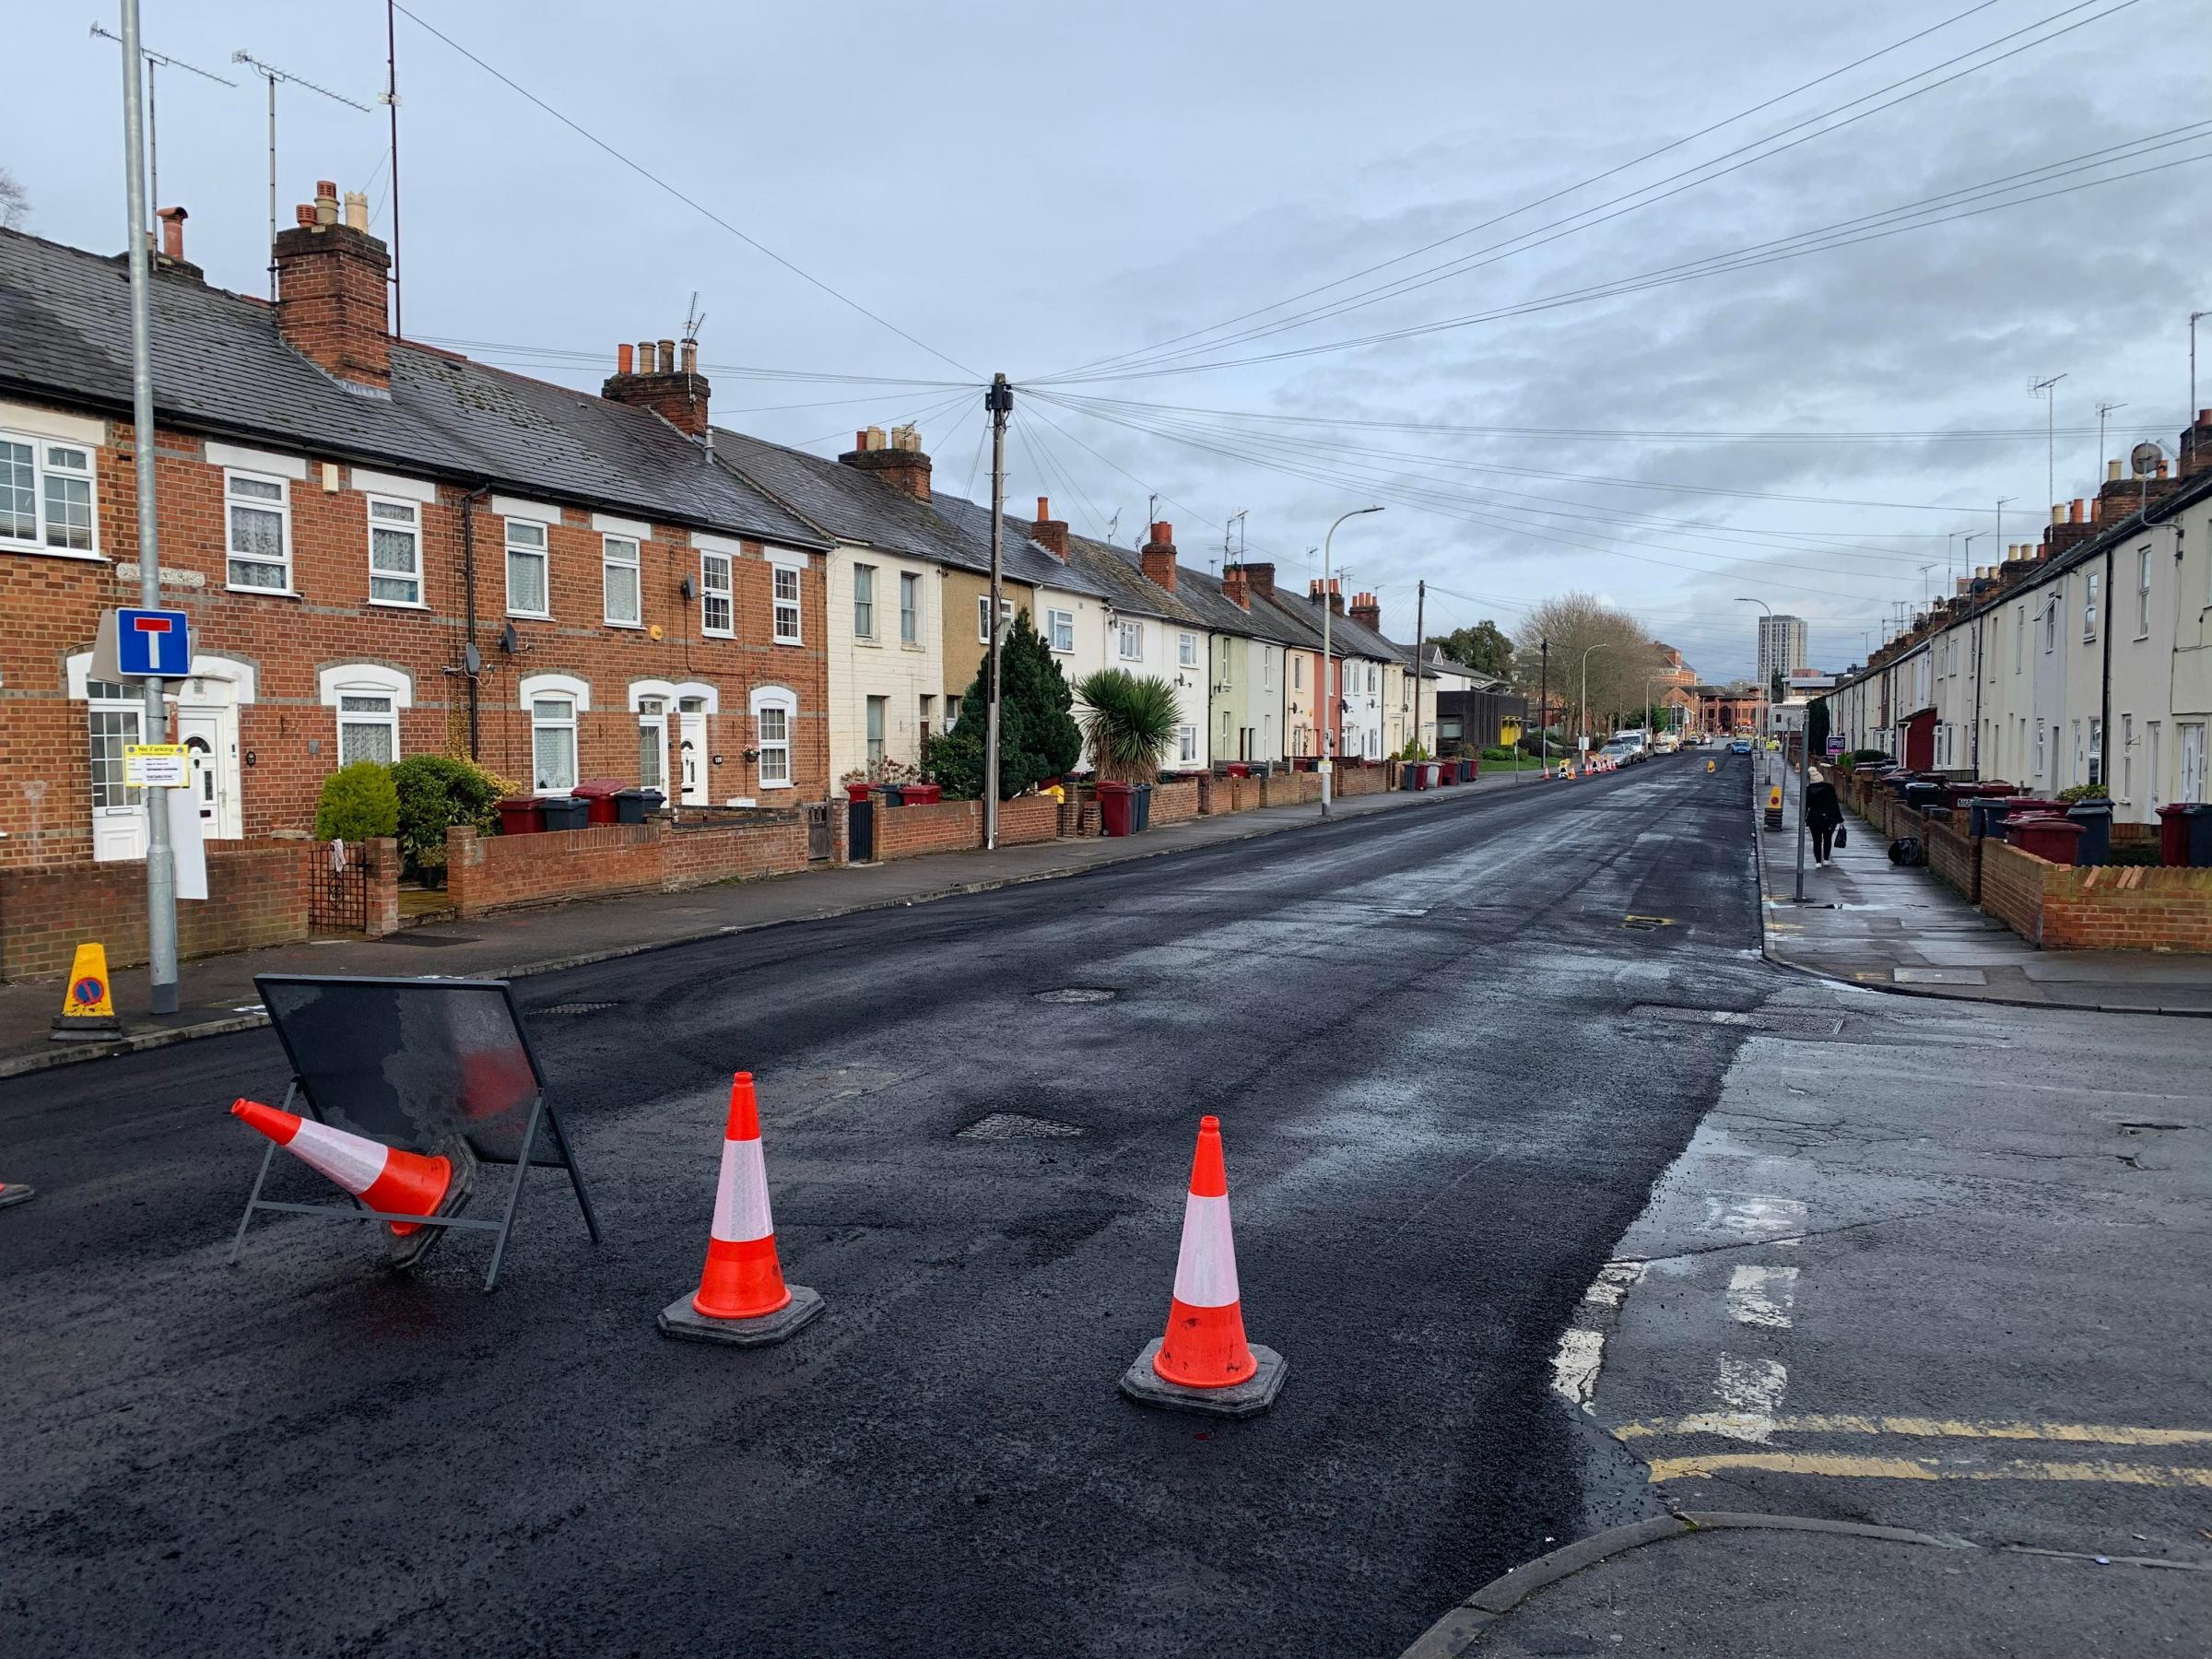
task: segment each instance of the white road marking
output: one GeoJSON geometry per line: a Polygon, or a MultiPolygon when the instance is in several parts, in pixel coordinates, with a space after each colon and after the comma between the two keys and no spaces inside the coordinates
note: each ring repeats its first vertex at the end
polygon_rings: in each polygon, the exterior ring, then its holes
{"type": "Polygon", "coordinates": [[[1616,1261],[1606,1264],[1585,1292],[1583,1299],[1584,1304],[1610,1309],[1618,1309],[1630,1289],[1642,1279],[1648,1265],[1641,1262],[1616,1261]]]}
{"type": "Polygon", "coordinates": [[[1807,1206],[1797,1200],[1761,1194],[1742,1194],[1730,1198],[1714,1194],[1704,1198],[1707,1224],[1710,1228],[1733,1233],[1750,1242],[1804,1232],[1807,1224],[1807,1206]]]}
{"type": "Polygon", "coordinates": [[[1603,1332],[1571,1326],[1563,1333],[1553,1359],[1553,1389],[1571,1403],[1588,1412],[1592,1410],[1597,1375],[1602,1365],[1605,1336],[1603,1332]]]}
{"type": "Polygon", "coordinates": [[[1722,1353],[1714,1391],[1727,1410],[1710,1416],[1712,1432],[1736,1439],[1764,1443],[1771,1441],[1786,1388],[1787,1371],[1782,1363],[1765,1359],[1747,1359],[1722,1353]]]}
{"type": "Polygon", "coordinates": [[[1785,1331],[1792,1326],[1791,1312],[1799,1269],[1794,1266],[1774,1267],[1744,1264],[1734,1269],[1725,1297],[1729,1313],[1738,1324],[1785,1331]]]}

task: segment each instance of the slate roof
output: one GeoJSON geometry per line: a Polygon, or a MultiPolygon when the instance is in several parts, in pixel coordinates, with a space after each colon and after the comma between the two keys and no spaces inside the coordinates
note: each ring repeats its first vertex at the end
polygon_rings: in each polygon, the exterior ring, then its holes
{"type": "MultiPolygon", "coordinates": [[[[654,519],[806,547],[826,547],[826,538],[652,413],[395,340],[390,396],[348,389],[282,340],[270,305],[161,270],[151,282],[156,412],[165,422],[208,434],[501,487],[577,504],[621,509],[654,519]]],[[[128,276],[120,262],[18,232],[0,230],[0,386],[18,394],[127,415],[131,402],[128,276]]]]}
{"type": "Polygon", "coordinates": [[[1068,536],[1068,568],[1097,582],[1114,610],[1167,620],[1195,628],[1206,628],[1207,623],[1178,593],[1170,593],[1143,574],[1135,552],[1071,533],[1068,536]]]}
{"type": "MultiPolygon", "coordinates": [[[[1100,579],[1059,559],[1029,539],[1027,523],[1004,514],[1005,531],[1003,566],[1006,578],[1111,601],[1113,596],[1100,579]]],[[[967,535],[972,547],[980,550],[981,564],[970,567],[988,571],[989,507],[954,496],[935,496],[932,501],[967,535]]]]}

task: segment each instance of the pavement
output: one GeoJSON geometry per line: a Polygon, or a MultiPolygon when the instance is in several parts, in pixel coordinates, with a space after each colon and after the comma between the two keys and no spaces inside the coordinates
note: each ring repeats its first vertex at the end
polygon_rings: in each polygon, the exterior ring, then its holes
{"type": "MultiPolygon", "coordinates": [[[[1317,825],[1319,806],[1307,804],[1200,818],[1128,838],[1088,838],[994,850],[947,853],[660,894],[630,895],[406,928],[380,941],[342,936],[187,962],[180,974],[180,1010],[170,1016],[151,1014],[146,969],[121,970],[112,977],[125,1038],[118,1043],[55,1042],[49,1030],[60,1006],[61,984],[0,984],[0,1077],[265,1025],[253,976],[265,972],[517,978],[590,964],[736,931],[915,903],[1317,825]]],[[[1332,814],[1345,818],[1405,808],[1443,807],[1503,790],[1549,788],[1535,773],[1494,772],[1470,786],[1357,796],[1333,803],[1332,814]]]]}
{"type": "MultiPolygon", "coordinates": [[[[0,1652],[348,1654],[682,1652],[1030,1655],[1393,1653],[1476,1584],[1625,1513],[1582,1475],[1588,1436],[1549,1391],[1552,1348],[1590,1281],[1712,1103],[1744,1028],[1651,1029],[1644,1004],[1755,1011],[1776,974],[1760,959],[1743,782],[1664,760],[1611,776],[1350,814],[1331,826],[1099,866],[1067,878],[724,935],[523,981],[531,1030],[606,1234],[595,1249],[559,1182],[532,1177],[495,1295],[480,1239],[450,1241],[412,1277],[382,1270],[367,1230],[284,1216],[255,1224],[237,1268],[223,1265],[261,1147],[224,1110],[234,1094],[280,1100],[288,1070],[272,1031],[256,1029],[0,1082],[0,1164],[39,1196],[0,1215],[0,1408],[11,1425],[0,1502],[0,1652]],[[1291,1368],[1275,1407],[1251,1421],[1203,1420],[1132,1405],[1116,1381],[1165,1326],[1197,1117],[1223,1119],[1246,1329],[1291,1368]],[[783,1270],[824,1297],[825,1313],[780,1347],[746,1351],[665,1340],[654,1317],[700,1273],[731,1070],[756,1073],[783,1270]]],[[[280,1155],[272,1196],[312,1200],[319,1180],[280,1155]]]]}
{"type": "MultiPolygon", "coordinates": [[[[1847,842],[1825,866],[1815,863],[1806,841],[1803,903],[1795,900],[1797,814],[1794,774],[1784,791],[1784,829],[1759,835],[1768,956],[1789,966],[1853,982],[1910,994],[2039,1006],[2193,1015],[2212,1014],[2212,957],[2143,952],[2045,951],[2027,943],[1998,920],[1972,905],[1924,866],[1900,867],[1888,863],[1887,837],[1846,810],[1847,842]]],[[[1780,756],[1759,756],[1762,774],[1780,778],[1780,756]]]]}

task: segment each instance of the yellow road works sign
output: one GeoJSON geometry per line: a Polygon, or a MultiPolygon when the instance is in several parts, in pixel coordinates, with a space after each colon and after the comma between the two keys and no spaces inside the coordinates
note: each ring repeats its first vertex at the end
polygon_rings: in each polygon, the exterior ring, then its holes
{"type": "Polygon", "coordinates": [[[1783,792],[1780,784],[1770,786],[1767,802],[1767,811],[1771,812],[1780,812],[1783,806],[1783,792]]]}
{"type": "Polygon", "coordinates": [[[1519,720],[1508,717],[1501,719],[1500,741],[1501,747],[1509,747],[1518,743],[1522,735],[1522,724],[1519,720]]]}
{"type": "Polygon", "coordinates": [[[1709,758],[1707,761],[1705,770],[1709,774],[1716,772],[1716,763],[1714,759],[1709,758]]]}
{"type": "Polygon", "coordinates": [[[139,745],[124,746],[125,782],[127,787],[185,787],[189,785],[189,751],[184,745],[139,745]]]}
{"type": "Polygon", "coordinates": [[[61,1013],[54,1021],[54,1036],[68,1038],[117,1036],[121,1028],[114,1012],[104,947],[96,941],[76,946],[61,1013]]]}

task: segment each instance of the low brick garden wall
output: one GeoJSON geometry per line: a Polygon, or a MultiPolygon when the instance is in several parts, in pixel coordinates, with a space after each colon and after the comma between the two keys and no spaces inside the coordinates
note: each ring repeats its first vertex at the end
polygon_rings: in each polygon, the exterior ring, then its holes
{"type": "Polygon", "coordinates": [[[1978,902],[1981,897],[1981,869],[1983,838],[1973,837],[1951,825],[1964,823],[1963,814],[1948,823],[1939,820],[1924,820],[1918,830],[1926,848],[1930,870],[1971,902],[1978,902]]]}
{"type": "MultiPolygon", "coordinates": [[[[980,850],[983,842],[982,803],[975,801],[947,801],[925,805],[879,809],[876,818],[876,858],[884,861],[945,852],[980,850]]],[[[998,841],[1001,846],[1032,844],[1055,840],[1061,832],[1063,806],[1046,795],[1026,795],[1001,802],[998,816],[998,841]]]]}
{"type": "MultiPolygon", "coordinates": [[[[77,943],[99,942],[104,947],[111,971],[145,964],[148,955],[146,866],[142,861],[66,865],[0,873],[0,980],[18,982],[57,979],[68,972],[77,943]]],[[[187,959],[305,940],[309,935],[309,877],[317,856],[327,859],[327,849],[312,842],[289,841],[236,846],[218,844],[206,853],[209,900],[179,901],[178,908],[179,955],[187,959]]]]}
{"type": "Polygon", "coordinates": [[[2051,949],[2100,949],[2189,953],[2212,953],[2212,869],[2131,865],[2080,867],[2055,865],[1992,838],[1983,844],[1983,908],[2033,945],[2051,949]]]}
{"type": "Polygon", "coordinates": [[[447,893],[457,914],[464,917],[572,899],[661,890],[665,860],[660,843],[667,827],[661,821],[512,836],[481,836],[472,826],[453,827],[447,831],[447,893]]]}
{"type": "Polygon", "coordinates": [[[1201,792],[1207,779],[1190,779],[1178,782],[1155,785],[1150,812],[1150,823],[1156,827],[1187,821],[1200,815],[1201,792]]]}

